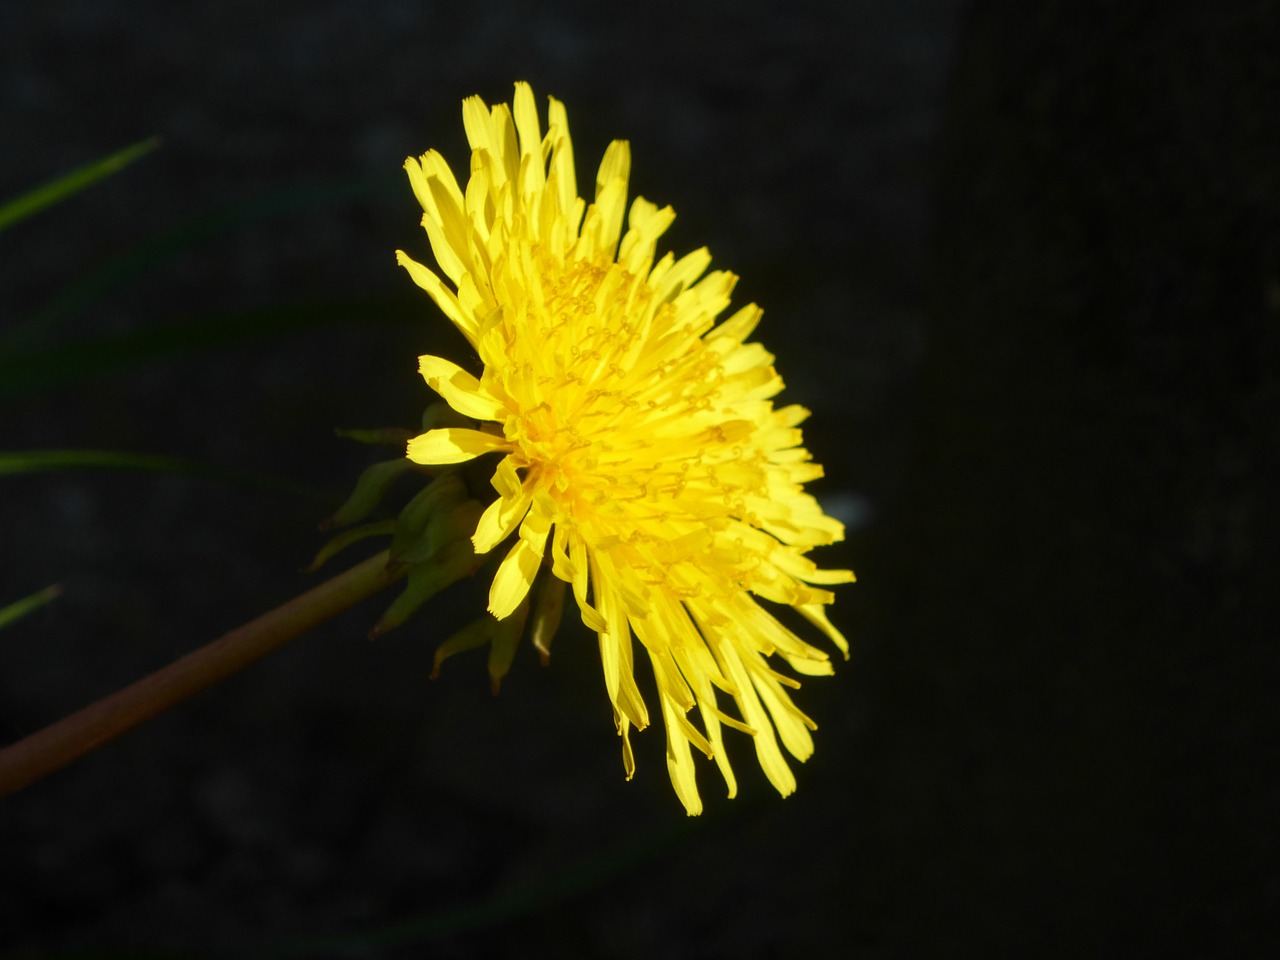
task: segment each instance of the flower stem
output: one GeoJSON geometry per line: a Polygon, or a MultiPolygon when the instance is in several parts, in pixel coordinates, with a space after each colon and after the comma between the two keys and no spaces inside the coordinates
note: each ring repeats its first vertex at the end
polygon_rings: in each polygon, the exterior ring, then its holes
{"type": "Polygon", "coordinates": [[[57,770],[94,749],[228,677],[396,581],[404,572],[404,567],[389,564],[389,554],[385,550],[307,592],[241,626],[163,668],[0,751],[0,797],[7,796],[57,770]]]}

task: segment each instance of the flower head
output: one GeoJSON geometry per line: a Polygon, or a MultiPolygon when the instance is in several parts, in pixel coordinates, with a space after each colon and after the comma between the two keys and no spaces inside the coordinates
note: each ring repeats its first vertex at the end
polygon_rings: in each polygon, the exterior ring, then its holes
{"type": "Polygon", "coordinates": [[[737,278],[710,266],[705,248],[678,259],[654,251],[675,213],[638,197],[626,208],[630,155],[626,141],[611,142],[599,167],[591,205],[579,198],[565,107],[552,97],[544,136],[530,86],[518,83],[512,108],[467,98],[462,115],[473,155],[465,191],[435,150],[405,163],[433,252],[446,281],[399,251],[398,260],[474,347],[484,367],[478,376],[439,356],[420,357],[420,372],[442,399],[481,427],[433,429],[408,441],[407,457],[422,464],[458,463],[490,452],[499,454],[492,480],[497,496],[479,518],[472,542],[484,554],[516,534],[490,585],[489,611],[499,622],[517,613],[542,568],[571,586],[584,623],[598,635],[605,681],[629,779],[634,768],[628,733],[651,722],[634,677],[635,641],[651,665],[668,740],[668,766],[677,794],[691,815],[701,810],[690,747],[714,758],[733,796],[737,786],[722,743],[724,726],[750,734],[765,775],[784,796],[796,785],[778,742],[800,761],[811,755],[813,723],[792,702],[786,688],[799,686],[766,659],[775,654],[801,675],[831,674],[828,655],[805,642],[760,604],[759,599],[795,608],[847,654],[847,642],[824,615],[834,596],[821,586],[853,580],[849,570],[820,570],[806,555],[810,548],[842,539],[843,529],[801,486],[823,473],[800,444],[805,408],[771,403],[783,386],[766,349],[749,340],[761,310],[749,304],[718,323],[737,278]]]}

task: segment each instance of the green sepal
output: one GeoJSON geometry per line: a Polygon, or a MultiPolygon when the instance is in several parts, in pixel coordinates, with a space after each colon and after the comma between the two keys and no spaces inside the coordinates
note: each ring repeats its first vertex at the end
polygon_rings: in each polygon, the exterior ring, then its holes
{"type": "Polygon", "coordinates": [[[468,427],[473,426],[475,422],[456,411],[446,403],[437,400],[425,408],[421,421],[422,431],[426,432],[434,429],[454,427],[468,427]]]}
{"type": "Polygon", "coordinates": [[[404,456],[392,460],[375,463],[362,472],[350,496],[335,513],[321,522],[320,529],[329,529],[357,522],[368,516],[375,508],[392,482],[405,473],[415,469],[415,464],[404,456]]]}
{"type": "Polygon", "coordinates": [[[475,572],[483,560],[474,554],[469,540],[453,540],[425,562],[409,565],[406,586],[370,631],[370,639],[376,638],[401,625],[421,606],[434,595],[458,580],[475,572]]]}
{"type": "Polygon", "coordinates": [[[496,623],[491,615],[486,613],[442,642],[435,652],[430,679],[437,679],[440,673],[440,667],[444,661],[455,654],[478,648],[490,642],[490,631],[496,623]]]}
{"type": "Polygon", "coordinates": [[[310,565],[306,568],[307,572],[314,572],[335,555],[354,543],[371,536],[392,535],[396,528],[396,520],[385,520],[362,525],[345,531],[330,539],[320,550],[310,565]]]}
{"type": "Polygon", "coordinates": [[[469,546],[485,508],[477,500],[469,499],[459,504],[448,513],[429,525],[426,536],[426,543],[429,553],[434,553],[452,540],[459,539],[467,541],[469,546]]]}
{"type": "Polygon", "coordinates": [[[440,644],[434,655],[431,679],[437,679],[442,663],[453,655],[489,645],[487,667],[494,696],[499,693],[502,679],[507,675],[512,664],[527,617],[528,601],[522,603],[510,616],[500,621],[486,613],[452,635],[440,644]]]}
{"type": "Polygon", "coordinates": [[[369,445],[400,446],[402,449],[413,435],[412,431],[399,427],[387,427],[370,429],[354,428],[336,428],[335,433],[338,437],[369,445]]]}
{"type": "Polygon", "coordinates": [[[466,499],[467,491],[465,483],[456,472],[441,474],[409,501],[399,514],[390,547],[391,558],[398,562],[409,564],[425,561],[439,547],[438,539],[430,536],[432,528],[440,525],[436,523],[466,499]]]}
{"type": "Polygon", "coordinates": [[[562,621],[567,583],[544,569],[539,579],[534,605],[531,633],[531,641],[538,653],[543,667],[549,664],[551,643],[562,621]]]}
{"type": "Polygon", "coordinates": [[[440,510],[433,515],[420,535],[406,550],[404,554],[395,558],[406,563],[422,562],[435,555],[451,542],[458,540],[470,541],[484,508],[475,500],[465,499],[444,510],[440,510]]]}
{"type": "Polygon", "coordinates": [[[490,631],[491,641],[487,667],[491,682],[492,693],[496,696],[500,691],[501,682],[508,672],[514,659],[516,650],[523,632],[528,612],[528,602],[527,597],[509,616],[500,621],[495,621],[490,631]]]}

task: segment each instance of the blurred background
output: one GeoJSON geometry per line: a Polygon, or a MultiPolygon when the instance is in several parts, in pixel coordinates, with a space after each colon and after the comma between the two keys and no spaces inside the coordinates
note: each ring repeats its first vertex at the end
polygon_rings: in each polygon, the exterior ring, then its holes
{"type": "Polygon", "coordinates": [[[0,201],[154,134],[163,145],[122,172],[0,235],[0,451],[85,448],[174,456],[279,480],[272,488],[178,472],[58,471],[0,476],[0,606],[57,582],[61,598],[0,632],[0,738],[11,742],[311,587],[317,524],[380,452],[334,436],[334,427],[414,425],[431,395],[414,371],[421,352],[456,353],[462,342],[394,262],[394,249],[430,256],[400,164],[433,145],[465,171],[461,97],[506,101],[517,78],[567,103],[582,184],[612,138],[632,141],[633,190],[678,212],[668,243],[678,253],[707,244],[717,265],[741,275],[734,302],[758,301],[789,399],[813,409],[805,440],[828,473],[813,489],[850,534],[816,559],[859,572],[833,612],[855,647],[834,678],[806,680],[797,700],[821,727],[795,796],[780,800],[757,770],[749,743],[730,742],[742,793],[728,802],[710,762],[700,766],[705,815],[687,820],[668,783],[660,728],[636,735],[638,774],[625,783],[592,636],[566,628],[545,670],[527,645],[494,699],[480,654],[457,657],[429,682],[434,647],[479,609],[475,585],[461,585],[376,643],[365,636],[392,594],[372,600],[187,705],[0,804],[0,955],[35,958],[1210,956],[1274,956],[1279,890],[1274,711],[1280,320],[1280,6],[1272,4],[856,0],[848,3],[442,4],[428,2],[10,3],[0,4],[0,201]]]}

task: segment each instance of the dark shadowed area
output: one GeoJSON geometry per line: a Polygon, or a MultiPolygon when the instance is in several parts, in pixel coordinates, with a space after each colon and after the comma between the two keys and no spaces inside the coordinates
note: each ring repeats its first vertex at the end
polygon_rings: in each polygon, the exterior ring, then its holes
{"type": "Polygon", "coordinates": [[[430,258],[401,162],[434,146],[464,175],[463,96],[506,101],[517,78],[567,103],[584,188],[611,138],[631,140],[633,191],[677,211],[666,249],[710,248],[715,266],[741,275],[734,303],[758,302],[789,400],[812,409],[805,440],[828,474],[811,488],[850,533],[814,559],[859,572],[832,612],[855,647],[833,678],[807,678],[795,699],[820,725],[795,796],[778,798],[742,735],[729,743],[741,794],[727,801],[713,763],[699,764],[705,815],[689,820],[669,787],[661,728],[635,735],[638,773],[626,783],[593,635],[567,627],[546,670],[526,643],[495,699],[481,652],[457,656],[429,681],[435,646],[479,612],[484,584],[460,584],[396,632],[368,641],[388,593],[0,806],[0,956],[30,958],[271,958],[1141,956],[1273,956],[1280,895],[1275,690],[1280,382],[1280,6],[1256,0],[1231,5],[875,0],[846,3],[573,4],[54,2],[0,5],[0,201],[153,134],[162,147],[84,193],[0,234],[0,451],[89,448],[175,456],[287,482],[273,489],[188,474],[86,470],[0,476],[0,607],[56,582],[61,598],[0,632],[0,742],[11,742],[313,586],[321,576],[301,572],[325,539],[315,526],[380,452],[334,436],[334,427],[414,426],[432,395],[415,371],[418,354],[458,355],[467,346],[393,260],[396,247],[430,258]]]}

